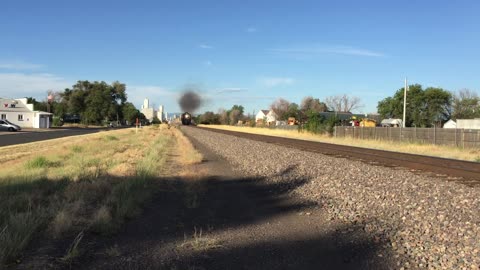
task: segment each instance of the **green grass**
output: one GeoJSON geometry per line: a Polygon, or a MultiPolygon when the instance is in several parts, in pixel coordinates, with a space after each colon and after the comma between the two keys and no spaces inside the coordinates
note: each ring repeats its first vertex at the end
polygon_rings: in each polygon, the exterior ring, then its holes
{"type": "Polygon", "coordinates": [[[117,141],[119,140],[118,137],[117,137],[113,135],[107,135],[106,137],[105,135],[105,140],[110,141],[117,141]]]}
{"type": "Polygon", "coordinates": [[[73,153],[81,153],[84,149],[83,147],[78,145],[73,145],[71,149],[73,153]]]}
{"type": "Polygon", "coordinates": [[[28,161],[25,166],[27,169],[44,168],[48,168],[48,167],[53,164],[45,157],[43,156],[38,156],[28,161]]]}

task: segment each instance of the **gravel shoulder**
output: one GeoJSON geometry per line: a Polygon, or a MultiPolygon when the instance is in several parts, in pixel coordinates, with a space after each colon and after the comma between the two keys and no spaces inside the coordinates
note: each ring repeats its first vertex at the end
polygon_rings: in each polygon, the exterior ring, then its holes
{"type": "Polygon", "coordinates": [[[273,183],[280,182],[289,182],[298,178],[308,179],[307,183],[292,191],[292,193],[323,206],[330,219],[341,222],[348,227],[358,227],[370,237],[377,240],[384,245],[379,256],[388,256],[396,268],[467,269],[478,269],[480,262],[480,193],[479,187],[471,187],[433,177],[414,174],[404,169],[396,169],[370,165],[361,162],[315,154],[278,146],[215,133],[198,129],[185,127],[184,131],[188,136],[196,138],[217,154],[229,161],[237,171],[241,171],[252,177],[276,176],[267,178],[273,183]],[[287,172],[282,171],[286,168],[293,168],[287,172]]]}

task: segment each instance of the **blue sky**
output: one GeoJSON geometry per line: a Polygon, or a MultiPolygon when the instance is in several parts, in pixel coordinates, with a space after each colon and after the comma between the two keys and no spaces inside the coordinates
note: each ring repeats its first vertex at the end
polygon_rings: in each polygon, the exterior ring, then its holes
{"type": "Polygon", "coordinates": [[[168,112],[180,112],[177,102],[178,94],[188,85],[194,85],[206,100],[199,112],[240,104],[249,112],[266,109],[278,96],[299,104],[304,96],[312,95],[322,100],[331,95],[347,94],[360,97],[364,106],[356,112],[375,113],[377,102],[403,87],[404,76],[408,77],[410,83],[441,87],[451,91],[467,88],[478,92],[480,88],[479,72],[480,56],[480,1],[334,1],[245,1],[88,1],[45,1],[2,0],[0,4],[0,97],[31,96],[44,99],[47,89],[62,90],[80,80],[120,81],[127,84],[129,99],[139,108],[146,96],[157,106],[163,104],[168,112]]]}

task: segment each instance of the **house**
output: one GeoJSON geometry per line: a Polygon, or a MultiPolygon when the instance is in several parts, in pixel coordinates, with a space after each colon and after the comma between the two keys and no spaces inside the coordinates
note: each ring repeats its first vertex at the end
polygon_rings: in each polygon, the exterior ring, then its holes
{"type": "Polygon", "coordinates": [[[447,121],[443,126],[443,128],[457,128],[457,125],[455,121],[451,119],[447,121]]]}
{"type": "Polygon", "coordinates": [[[4,98],[0,98],[0,119],[5,119],[12,123],[17,125],[23,128],[50,128],[52,120],[52,114],[50,113],[39,111],[34,111],[33,104],[27,104],[27,98],[13,99],[4,98]]]}
{"type": "Polygon", "coordinates": [[[474,119],[457,119],[456,124],[456,128],[469,129],[480,129],[480,118],[476,118],[474,119]]]}
{"type": "Polygon", "coordinates": [[[275,122],[277,118],[277,116],[273,110],[260,110],[256,115],[255,119],[256,123],[262,125],[264,122],[265,120],[265,124],[270,125],[275,125],[275,122]]]}

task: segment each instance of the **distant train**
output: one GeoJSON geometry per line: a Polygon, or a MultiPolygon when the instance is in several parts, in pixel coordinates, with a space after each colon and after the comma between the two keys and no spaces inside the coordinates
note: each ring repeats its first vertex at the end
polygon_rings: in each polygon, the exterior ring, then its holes
{"type": "Polygon", "coordinates": [[[186,112],[181,115],[181,121],[183,125],[191,125],[192,123],[192,115],[190,113],[186,112]]]}

